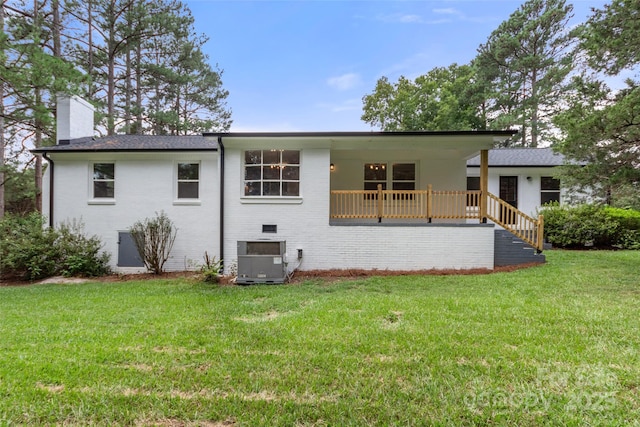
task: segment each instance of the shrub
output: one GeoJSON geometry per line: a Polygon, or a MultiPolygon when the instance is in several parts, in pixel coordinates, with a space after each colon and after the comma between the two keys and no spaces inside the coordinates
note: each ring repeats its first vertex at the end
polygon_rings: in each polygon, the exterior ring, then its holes
{"type": "Polygon", "coordinates": [[[544,216],[545,228],[545,237],[547,241],[555,246],[567,248],[587,247],[604,248],[610,248],[615,247],[629,249],[640,249],[640,212],[589,204],[574,206],[562,206],[555,204],[542,208],[540,212],[544,216]]]}
{"type": "Polygon", "coordinates": [[[84,234],[84,224],[80,221],[72,220],[72,221],[61,224],[58,230],[59,235],[58,244],[58,248],[60,252],[60,257],[61,273],[65,276],[101,276],[109,273],[110,269],[108,265],[110,255],[101,251],[103,245],[100,239],[96,235],[89,237],[84,234]]]}
{"type": "Polygon", "coordinates": [[[9,215],[5,216],[1,223],[0,260],[1,270],[4,275],[20,277],[29,280],[34,280],[55,275],[58,258],[58,254],[56,246],[57,234],[53,229],[46,227],[42,216],[34,213],[25,216],[9,215]]]}
{"type": "Polygon", "coordinates": [[[142,260],[148,270],[156,274],[161,274],[168,259],[176,237],[177,231],[172,222],[164,212],[157,213],[155,218],[147,218],[142,221],[136,222],[130,229],[131,236],[142,260]]]}
{"type": "Polygon", "coordinates": [[[59,229],[54,229],[45,225],[45,220],[41,215],[34,213],[26,216],[6,215],[0,223],[0,275],[19,277],[29,280],[36,280],[57,275],[72,275],[95,276],[109,273],[109,255],[101,251],[102,243],[97,236],[88,237],[84,235],[82,222],[76,221],[59,225],[59,229]]]}
{"type": "Polygon", "coordinates": [[[620,232],[618,238],[618,246],[625,249],[640,249],[640,211],[635,210],[610,207],[605,207],[604,210],[608,216],[620,224],[620,232]]]}
{"type": "Polygon", "coordinates": [[[222,260],[216,260],[215,256],[211,257],[205,250],[204,259],[204,263],[200,269],[204,281],[212,283],[218,283],[220,274],[220,271],[222,267],[222,260]]]}

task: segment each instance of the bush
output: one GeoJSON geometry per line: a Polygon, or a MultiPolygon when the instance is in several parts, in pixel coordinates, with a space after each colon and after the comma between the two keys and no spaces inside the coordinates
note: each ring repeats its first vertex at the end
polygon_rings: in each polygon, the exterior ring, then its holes
{"type": "Polygon", "coordinates": [[[597,205],[587,204],[576,206],[562,206],[555,204],[542,208],[540,212],[544,217],[545,239],[556,247],[571,248],[587,247],[602,248],[640,249],[640,212],[597,205]]]}
{"type": "Polygon", "coordinates": [[[205,250],[204,259],[204,264],[200,268],[201,274],[202,272],[203,281],[211,283],[218,283],[220,274],[222,267],[222,260],[216,260],[215,256],[210,256],[205,250]]]}
{"type": "Polygon", "coordinates": [[[164,265],[168,259],[176,237],[177,231],[172,222],[164,212],[157,213],[155,218],[147,218],[142,221],[136,222],[129,230],[135,245],[141,258],[148,270],[156,274],[162,274],[164,265]]]}
{"type": "Polygon", "coordinates": [[[100,276],[110,273],[108,263],[111,255],[101,251],[103,245],[100,239],[96,236],[86,237],[83,232],[84,226],[82,222],[73,220],[73,221],[61,224],[58,230],[60,237],[58,241],[58,246],[60,253],[60,262],[62,269],[61,273],[65,276],[100,276]]]}
{"type": "Polygon", "coordinates": [[[640,211],[635,210],[610,207],[605,207],[604,210],[608,216],[620,224],[620,234],[618,237],[618,246],[625,249],[640,249],[640,211]]]}
{"type": "Polygon", "coordinates": [[[109,270],[108,262],[110,257],[107,253],[101,252],[102,244],[97,236],[87,237],[83,231],[83,224],[79,222],[61,224],[58,230],[46,226],[44,218],[39,214],[34,213],[26,216],[7,215],[0,222],[0,275],[18,277],[29,280],[36,280],[57,275],[69,276],[73,275],[92,276],[107,274],[109,270]]]}

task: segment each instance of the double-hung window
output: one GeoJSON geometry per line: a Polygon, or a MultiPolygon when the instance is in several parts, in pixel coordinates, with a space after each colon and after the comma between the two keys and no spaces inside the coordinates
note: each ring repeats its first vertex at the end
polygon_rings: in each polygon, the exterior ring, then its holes
{"type": "Polygon", "coordinates": [[[541,205],[553,202],[560,202],[560,180],[552,177],[546,176],[541,176],[541,205]]]}
{"type": "Polygon", "coordinates": [[[378,185],[382,185],[382,190],[386,190],[390,186],[393,190],[400,191],[411,191],[415,190],[416,182],[416,170],[415,163],[393,163],[391,166],[391,174],[388,173],[387,163],[364,163],[364,190],[377,190],[378,185]]]}
{"type": "Polygon", "coordinates": [[[247,150],[244,154],[244,196],[283,197],[296,197],[300,196],[300,151],[296,150],[247,150]]]}
{"type": "Polygon", "coordinates": [[[93,176],[92,195],[94,199],[113,199],[115,195],[115,163],[93,163],[93,176]]]}
{"type": "Polygon", "coordinates": [[[177,163],[177,199],[199,199],[199,181],[200,163],[177,163]]]}
{"type": "Polygon", "coordinates": [[[392,166],[392,180],[393,178],[392,187],[393,190],[404,190],[411,191],[415,190],[416,175],[415,170],[415,163],[394,163],[392,166]]]}
{"type": "Polygon", "coordinates": [[[378,185],[382,185],[382,191],[387,189],[387,163],[366,163],[364,166],[364,190],[377,190],[378,185]]]}

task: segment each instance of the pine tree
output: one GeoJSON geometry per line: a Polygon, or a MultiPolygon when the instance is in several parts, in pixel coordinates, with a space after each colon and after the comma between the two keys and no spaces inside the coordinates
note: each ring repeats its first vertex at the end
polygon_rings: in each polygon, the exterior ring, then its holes
{"type": "MultiPolygon", "coordinates": [[[[10,108],[5,104],[5,125],[12,129],[14,142],[26,148],[31,144],[37,148],[55,141],[54,118],[54,108],[55,98],[58,93],[71,93],[75,91],[82,80],[81,74],[68,62],[54,54],[58,44],[55,35],[59,28],[59,15],[56,19],[56,8],[51,9],[53,3],[34,1],[31,10],[23,2],[17,7],[5,5],[10,12],[6,24],[8,36],[5,45],[5,61],[3,72],[5,101],[9,101],[10,108]]],[[[42,170],[42,159],[37,155],[34,160],[35,169],[36,207],[41,210],[42,170]]]]}
{"type": "Polygon", "coordinates": [[[640,62],[640,47],[635,41],[640,39],[640,0],[615,1],[596,11],[580,29],[581,40],[579,46],[581,55],[593,69],[586,68],[582,75],[576,76],[567,88],[566,108],[554,121],[563,133],[555,147],[576,165],[565,167],[565,182],[580,188],[587,188],[607,203],[625,207],[631,206],[640,209],[640,93],[640,82],[629,78],[622,90],[613,90],[597,79],[598,73],[603,72],[609,75],[616,75],[625,70],[634,69],[640,62]]]}
{"type": "Polygon", "coordinates": [[[479,78],[485,81],[489,89],[489,117],[496,123],[491,126],[501,128],[515,126],[520,127],[520,144],[537,147],[549,124],[561,95],[562,85],[566,77],[573,69],[572,45],[575,41],[575,32],[567,30],[573,7],[566,4],[564,0],[528,0],[495,30],[491,34],[486,43],[479,47],[477,56],[474,62],[479,71],[479,78]]]}

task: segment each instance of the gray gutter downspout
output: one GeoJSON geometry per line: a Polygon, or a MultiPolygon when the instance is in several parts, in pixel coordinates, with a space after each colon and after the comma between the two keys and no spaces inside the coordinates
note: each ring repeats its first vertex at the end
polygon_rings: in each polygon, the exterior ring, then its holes
{"type": "Polygon", "coordinates": [[[221,264],[221,268],[224,272],[224,188],[225,166],[224,147],[221,136],[218,136],[218,142],[220,157],[220,196],[219,219],[219,255],[221,264]]]}
{"type": "Polygon", "coordinates": [[[43,152],[42,155],[45,160],[49,163],[49,226],[52,227],[54,226],[54,220],[53,216],[54,208],[54,163],[52,159],[48,157],[46,152],[43,152]]]}

